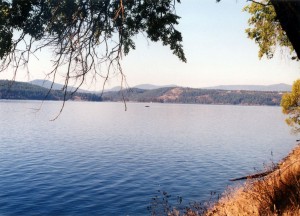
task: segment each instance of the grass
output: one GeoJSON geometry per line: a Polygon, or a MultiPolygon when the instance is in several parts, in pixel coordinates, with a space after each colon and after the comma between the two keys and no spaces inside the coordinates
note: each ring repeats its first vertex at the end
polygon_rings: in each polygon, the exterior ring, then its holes
{"type": "Polygon", "coordinates": [[[277,169],[273,172],[265,177],[260,179],[250,180],[246,181],[244,185],[238,188],[232,189],[226,192],[223,196],[210,210],[205,213],[205,215],[247,215],[300,215],[300,146],[297,146],[289,155],[280,162],[277,169]]]}
{"type": "MultiPolygon", "coordinates": [[[[157,202],[160,199],[154,199],[154,203],[155,203],[150,211],[152,215],[185,216],[197,216],[201,215],[210,216],[215,216],[258,215],[264,215],[289,216],[300,215],[300,145],[298,145],[292,152],[277,165],[275,171],[262,178],[256,179],[248,179],[242,186],[227,189],[217,202],[212,205],[209,203],[196,203],[184,208],[172,207],[168,202],[168,195],[164,194],[161,201],[157,202]]],[[[269,169],[275,168],[273,164],[269,169]]]]}

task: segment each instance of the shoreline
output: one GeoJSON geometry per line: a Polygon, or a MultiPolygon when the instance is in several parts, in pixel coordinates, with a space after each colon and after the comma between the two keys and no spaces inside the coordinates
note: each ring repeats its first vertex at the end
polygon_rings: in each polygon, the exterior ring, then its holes
{"type": "MultiPolygon", "coordinates": [[[[222,194],[220,199],[204,214],[208,216],[217,215],[300,215],[300,145],[298,142],[297,146],[292,149],[291,152],[278,163],[278,168],[263,178],[253,179],[249,179],[241,186],[234,188],[230,188],[222,194]]],[[[193,215],[198,215],[195,211],[193,215]]]]}

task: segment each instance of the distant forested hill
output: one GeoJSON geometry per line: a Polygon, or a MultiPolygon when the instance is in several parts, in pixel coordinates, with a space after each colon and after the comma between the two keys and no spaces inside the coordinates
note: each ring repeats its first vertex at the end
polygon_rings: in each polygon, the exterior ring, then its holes
{"type": "Polygon", "coordinates": [[[211,89],[226,90],[236,90],[255,91],[291,91],[292,87],[292,86],[287,84],[281,83],[277,84],[269,85],[222,85],[210,87],[205,88],[207,89],[211,89]]]}
{"type": "Polygon", "coordinates": [[[172,103],[177,103],[200,104],[221,104],[244,105],[267,105],[276,106],[280,104],[282,93],[278,92],[274,92],[250,91],[243,91],[237,90],[233,91],[229,90],[196,89],[192,88],[172,87],[164,88],[150,90],[135,89],[126,90],[119,92],[105,92],[102,97],[103,101],[122,101],[124,97],[125,101],[142,102],[149,102],[172,103]]]}
{"type": "MultiPolygon", "coordinates": [[[[51,88],[53,90],[62,90],[64,86],[64,85],[47,80],[38,79],[34,80],[33,80],[28,83],[39,86],[44,88],[49,89],[51,88]]],[[[94,92],[90,92],[82,89],[78,89],[77,92],[82,93],[92,93],[94,92]]],[[[73,91],[77,88],[70,86],[68,86],[68,91],[73,91]]]]}
{"type": "MultiPolygon", "coordinates": [[[[273,106],[280,105],[282,94],[281,92],[263,91],[252,91],[230,90],[201,89],[177,87],[164,87],[166,88],[161,88],[149,90],[135,88],[127,90],[119,91],[104,92],[102,96],[94,94],[77,92],[73,94],[69,93],[66,98],[68,100],[97,101],[122,101],[124,97],[125,101],[139,102],[148,102],[171,103],[205,104],[222,104],[245,105],[269,105],[273,106]]],[[[13,82],[5,80],[0,80],[0,99],[10,99],[33,100],[63,100],[64,98],[63,91],[59,90],[53,90],[48,94],[49,90],[40,86],[24,82],[13,82]]]]}
{"type": "MultiPolygon", "coordinates": [[[[0,99],[9,99],[32,100],[62,100],[64,99],[64,95],[63,91],[57,90],[52,90],[48,95],[48,89],[35,85],[25,82],[14,82],[6,80],[0,80],[0,99]]],[[[67,95],[66,99],[69,100],[73,100],[94,101],[100,101],[101,97],[94,94],[82,93],[75,93],[72,95],[71,93],[67,95]]]]}

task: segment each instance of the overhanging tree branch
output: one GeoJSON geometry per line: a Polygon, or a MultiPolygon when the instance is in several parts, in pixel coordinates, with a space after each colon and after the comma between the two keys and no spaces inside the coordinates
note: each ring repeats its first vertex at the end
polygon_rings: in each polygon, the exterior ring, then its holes
{"type": "Polygon", "coordinates": [[[267,6],[270,5],[270,1],[266,2],[268,3],[263,3],[253,0],[247,0],[247,2],[252,2],[263,6],[267,6]]]}
{"type": "Polygon", "coordinates": [[[277,16],[278,19],[283,29],[286,33],[289,39],[293,46],[298,57],[299,60],[300,58],[300,1],[296,0],[270,0],[275,9],[277,16]]]}
{"type": "Polygon", "coordinates": [[[51,49],[55,57],[51,58],[53,65],[46,75],[54,81],[63,70],[65,80],[63,89],[65,96],[71,80],[77,81],[76,92],[88,77],[104,77],[104,84],[108,81],[111,75],[121,75],[121,87],[126,81],[121,65],[121,60],[123,56],[128,54],[130,50],[135,49],[135,44],[132,38],[142,32],[152,41],[162,41],[164,45],[168,45],[173,52],[182,61],[186,61],[182,46],[182,36],[174,27],[178,22],[179,18],[175,12],[175,0],[136,1],[110,0],[106,1],[98,0],[51,1],[41,0],[31,1],[0,1],[0,52],[1,64],[0,73],[14,67],[14,77],[22,66],[27,67],[31,55],[36,55],[37,51],[51,49]],[[17,31],[21,33],[18,37],[17,31]]]}

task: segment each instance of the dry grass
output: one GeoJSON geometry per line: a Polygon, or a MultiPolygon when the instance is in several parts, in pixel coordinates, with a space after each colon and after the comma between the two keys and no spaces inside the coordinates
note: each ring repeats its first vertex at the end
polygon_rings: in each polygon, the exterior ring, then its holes
{"type": "Polygon", "coordinates": [[[277,170],[262,179],[249,180],[241,187],[227,191],[219,201],[205,214],[210,216],[215,215],[229,216],[242,215],[300,215],[300,146],[297,146],[279,165],[277,170]]]}
{"type": "Polygon", "coordinates": [[[300,216],[300,145],[298,145],[292,152],[277,165],[275,171],[260,179],[249,179],[241,186],[234,188],[229,188],[222,196],[217,203],[211,205],[211,203],[196,203],[184,208],[179,208],[175,206],[171,207],[168,201],[169,196],[165,193],[161,201],[157,198],[154,198],[154,202],[150,209],[151,215],[186,216],[241,216],[256,215],[269,216],[273,215],[280,216],[300,216]]]}

